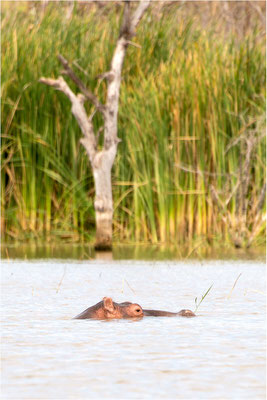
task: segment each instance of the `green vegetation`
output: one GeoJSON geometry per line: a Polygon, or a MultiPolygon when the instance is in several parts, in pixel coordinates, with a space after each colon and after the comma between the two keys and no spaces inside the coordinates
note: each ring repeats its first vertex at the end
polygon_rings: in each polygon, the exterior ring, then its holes
{"type": "MultiPolygon", "coordinates": [[[[118,127],[121,140],[113,172],[114,218],[114,240],[157,243],[168,242],[176,244],[200,238],[229,240],[231,236],[230,228],[211,192],[212,186],[234,224],[239,214],[238,182],[246,154],[245,138],[254,133],[258,137],[246,175],[250,177],[247,193],[247,230],[252,232],[254,213],[265,179],[265,145],[263,135],[265,131],[265,37],[256,28],[249,31],[238,41],[233,34],[220,35],[211,26],[205,30],[192,17],[180,18],[178,5],[174,11],[156,16],[150,10],[140,25],[135,41],[142,47],[129,46],[123,70],[118,127]]],[[[96,76],[108,70],[119,27],[121,8],[111,6],[108,13],[93,5],[88,13],[78,7],[74,8],[71,18],[67,19],[62,7],[55,3],[49,5],[42,13],[28,7],[2,7],[2,137],[1,204],[2,232],[5,239],[26,240],[44,238],[48,241],[56,238],[74,241],[90,240],[94,237],[93,179],[85,151],[79,142],[81,135],[79,128],[70,111],[70,104],[64,95],[38,83],[40,76],[57,77],[61,72],[56,56],[60,52],[71,62],[76,72],[101,99],[105,94],[105,81],[96,80],[96,76]]],[[[261,217],[253,235],[254,243],[263,243],[265,234],[264,222],[261,217]]],[[[101,117],[97,113],[93,119],[96,129],[101,128],[101,117]]],[[[88,103],[88,114],[95,110],[88,103]]]]}
{"type": "Polygon", "coordinates": [[[208,294],[213,286],[213,283],[205,293],[206,294],[202,295],[201,300],[198,302],[197,303],[198,299],[196,296],[195,300],[195,304],[196,308],[195,307],[194,313],[196,313],[202,302],[208,294]]]}

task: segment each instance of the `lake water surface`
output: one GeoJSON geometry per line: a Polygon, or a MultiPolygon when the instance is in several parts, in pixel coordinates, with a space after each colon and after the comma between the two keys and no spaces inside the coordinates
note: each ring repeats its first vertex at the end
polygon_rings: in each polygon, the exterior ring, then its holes
{"type": "Polygon", "coordinates": [[[230,399],[265,399],[265,266],[264,262],[248,261],[190,261],[186,262],[102,261],[46,260],[22,261],[2,260],[2,399],[9,399],[230,399]],[[144,308],[152,308],[175,311],[185,308],[195,309],[195,297],[199,303],[202,296],[213,283],[211,290],[200,306],[196,318],[160,318],[148,317],[138,320],[97,321],[93,320],[71,320],[76,315],[108,295],[118,302],[125,301],[137,302],[144,308]]]}

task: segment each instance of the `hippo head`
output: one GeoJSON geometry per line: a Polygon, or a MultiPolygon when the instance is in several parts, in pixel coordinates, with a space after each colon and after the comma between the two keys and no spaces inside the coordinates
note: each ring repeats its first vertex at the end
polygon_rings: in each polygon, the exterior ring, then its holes
{"type": "Polygon", "coordinates": [[[188,317],[194,317],[196,316],[195,313],[190,310],[184,309],[180,311],[177,314],[181,316],[188,317]]]}
{"type": "Polygon", "coordinates": [[[140,305],[128,302],[122,303],[120,304],[113,302],[111,298],[105,297],[103,299],[103,305],[104,317],[108,319],[131,318],[140,317],[144,316],[142,308],[140,305]]]}
{"type": "Polygon", "coordinates": [[[129,304],[122,307],[123,317],[125,318],[142,317],[144,315],[142,307],[138,304],[132,303],[129,304]]]}

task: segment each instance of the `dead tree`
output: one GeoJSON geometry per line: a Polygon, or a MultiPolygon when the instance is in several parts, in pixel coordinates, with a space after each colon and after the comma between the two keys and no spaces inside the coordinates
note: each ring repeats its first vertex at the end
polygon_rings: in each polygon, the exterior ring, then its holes
{"type": "Polygon", "coordinates": [[[133,12],[131,12],[129,1],[125,1],[124,10],[121,27],[115,50],[112,58],[110,70],[99,77],[107,80],[107,88],[106,103],[102,105],[97,98],[83,83],[76,75],[65,58],[60,54],[58,58],[64,69],[64,75],[67,75],[76,85],[81,93],[75,95],[61,75],[58,79],[55,79],[41,77],[39,82],[53,87],[61,91],[70,99],[72,106],[71,110],[79,125],[83,135],[83,137],[80,141],[84,147],[89,158],[93,173],[95,188],[95,198],[94,205],[96,217],[96,236],[95,249],[111,249],[112,243],[112,229],[113,207],[111,176],[111,171],[117,152],[117,146],[120,141],[117,135],[117,118],[122,69],[123,63],[127,48],[129,44],[135,44],[130,41],[135,34],[135,30],[151,0],[141,0],[133,12]],[[104,141],[103,148],[98,151],[98,134],[95,134],[91,116],[90,119],[85,111],[84,102],[88,100],[95,106],[96,111],[102,113],[104,121],[104,141]]]}
{"type": "Polygon", "coordinates": [[[263,210],[265,202],[266,190],[266,181],[263,185],[256,193],[249,195],[253,186],[253,177],[252,170],[256,147],[265,136],[265,131],[262,133],[255,130],[246,131],[231,143],[226,149],[226,153],[234,146],[240,143],[241,145],[239,164],[238,170],[236,174],[237,182],[230,194],[225,189],[223,194],[219,195],[214,186],[210,185],[210,190],[213,203],[219,208],[221,218],[228,227],[230,236],[233,243],[236,248],[246,247],[250,247],[254,239],[261,229],[265,221],[263,210]],[[236,203],[234,216],[228,208],[230,202],[235,196],[236,203]]]}

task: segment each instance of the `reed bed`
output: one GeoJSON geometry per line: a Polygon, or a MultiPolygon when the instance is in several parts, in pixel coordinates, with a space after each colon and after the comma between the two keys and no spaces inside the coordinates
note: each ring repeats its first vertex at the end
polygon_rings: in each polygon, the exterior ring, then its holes
{"type": "MultiPolygon", "coordinates": [[[[253,153],[253,158],[247,173],[251,178],[247,195],[249,204],[247,212],[255,207],[265,181],[265,37],[256,26],[237,40],[234,34],[220,35],[211,24],[204,30],[194,17],[181,18],[178,5],[173,12],[154,17],[153,10],[147,14],[138,30],[136,41],[141,47],[129,47],[124,66],[120,100],[118,136],[122,139],[113,171],[114,221],[114,240],[127,242],[180,243],[202,237],[210,242],[215,239],[229,241],[229,227],[212,197],[211,185],[222,200],[235,191],[241,165],[245,156],[243,142],[236,140],[253,132],[259,137],[253,153]]],[[[47,242],[58,238],[70,241],[91,240],[94,235],[94,190],[92,174],[86,154],[79,142],[81,133],[70,111],[70,104],[64,95],[38,83],[40,76],[57,77],[61,72],[56,56],[60,52],[71,62],[76,72],[101,99],[105,96],[105,83],[96,79],[97,75],[108,70],[120,23],[121,7],[109,7],[109,13],[92,6],[89,13],[81,12],[81,8],[74,6],[71,17],[67,18],[62,6],[50,3],[44,10],[20,6],[2,10],[2,124],[1,215],[2,231],[4,239],[27,240],[46,238],[47,242]]],[[[235,220],[238,211],[237,196],[233,194],[227,205],[227,213],[235,220]]],[[[259,243],[265,239],[264,221],[262,217],[253,239],[259,243]]],[[[103,122],[97,114],[94,118],[95,129],[99,128],[103,122]]],[[[94,110],[88,104],[88,113],[94,110]]]]}

